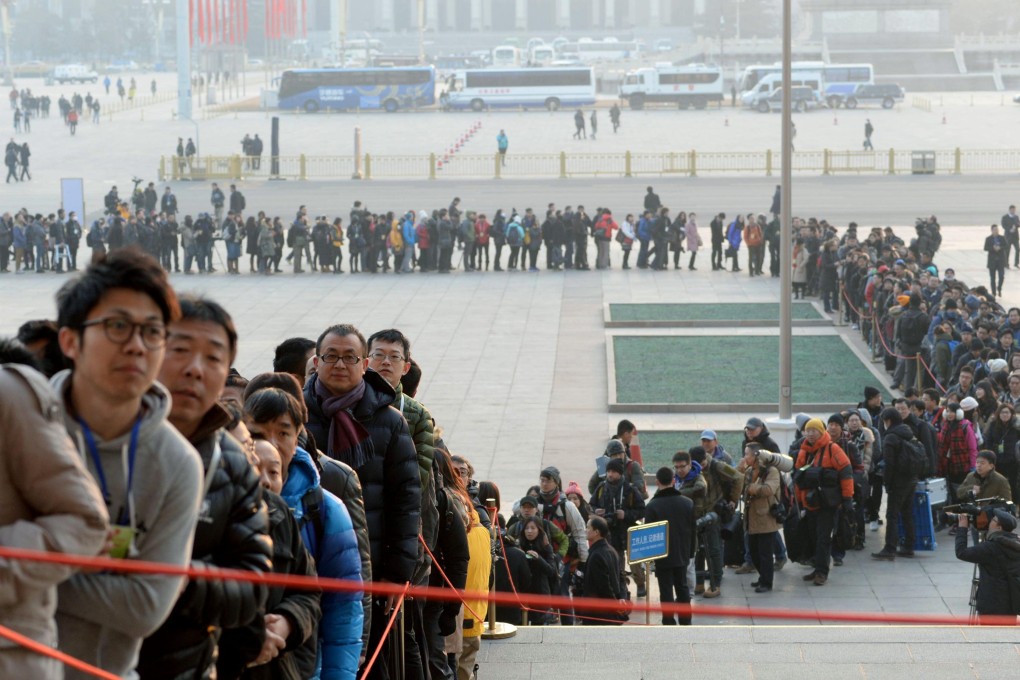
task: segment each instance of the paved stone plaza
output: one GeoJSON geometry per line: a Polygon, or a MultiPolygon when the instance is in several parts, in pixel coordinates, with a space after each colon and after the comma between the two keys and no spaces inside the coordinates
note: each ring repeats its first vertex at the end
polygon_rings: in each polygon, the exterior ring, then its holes
{"type": "MultiPolygon", "coordinates": [[[[366,332],[396,325],[408,334],[425,375],[419,395],[438,420],[452,449],[472,459],[479,477],[499,484],[506,510],[549,464],[583,485],[618,419],[630,417],[641,430],[740,430],[748,413],[608,413],[607,332],[603,319],[606,303],[776,303],[778,281],[709,270],[705,251],[699,272],[571,272],[383,275],[171,276],[179,291],[207,293],[233,313],[242,339],[236,367],[246,376],[270,369],[273,346],[294,334],[314,337],[330,323],[352,322],[366,332]]],[[[763,628],[758,625],[791,622],[742,616],[750,606],[825,611],[901,612],[966,615],[971,568],[954,560],[950,538],[942,534],[937,552],[890,564],[872,563],[865,553],[850,553],[824,588],[804,585],[795,564],[778,573],[772,595],[756,596],[748,586],[753,577],[727,573],[718,604],[735,608],[732,615],[695,616],[695,623],[728,625],[686,630],[528,629],[511,641],[482,645],[482,678],[566,677],[673,678],[692,669],[696,678],[724,677],[957,678],[1016,677],[1018,635],[1012,630],[799,627],[763,628]]],[[[617,212],[639,207],[645,184],[654,184],[667,204],[698,212],[706,241],[710,214],[766,210],[776,178],[636,178],[628,180],[313,182],[243,182],[249,208],[289,217],[301,203],[313,214],[346,215],[353,199],[389,209],[445,206],[456,193],[468,210],[556,205],[610,205],[617,212]]],[[[866,225],[892,223],[907,238],[915,216],[935,212],[946,227],[938,265],[956,267],[958,277],[975,284],[988,282],[981,245],[988,228],[1018,196],[1015,177],[881,177],[797,178],[794,213],[828,218],[842,228],[852,218],[866,225]]],[[[155,105],[144,121],[129,113],[70,138],[55,119],[38,122],[28,139],[33,145],[33,183],[0,187],[5,210],[22,206],[45,213],[56,209],[59,177],[84,176],[90,214],[113,181],[126,193],[131,174],[153,179],[159,153],[170,153],[178,135],[191,136],[194,125],[169,121],[169,106],[155,105]]],[[[388,139],[388,148],[420,152],[466,124],[470,116],[285,116],[284,130],[294,130],[293,152],[345,153],[352,124],[363,124],[371,140],[388,139]]],[[[908,108],[875,114],[877,144],[895,129],[927,145],[1018,146],[1015,108],[986,101],[984,123],[925,128],[918,120],[939,115],[908,108]],[[961,136],[943,139],[934,134],[944,129],[961,136]]],[[[737,147],[778,133],[778,117],[771,117],[772,132],[748,127],[760,114],[736,113],[723,129],[721,112],[654,111],[641,126],[625,111],[625,130],[656,130],[667,120],[706,121],[677,131],[676,147],[722,148],[714,133],[740,135],[726,143],[737,147]]],[[[0,334],[11,335],[24,320],[54,315],[53,295],[65,277],[33,274],[0,277],[0,334]]],[[[268,121],[260,114],[228,115],[200,123],[205,153],[236,151],[245,131],[268,135],[268,121]]],[[[838,130],[857,145],[860,122],[841,117],[837,127],[825,112],[799,119],[798,145],[825,146],[838,130]]],[[[184,213],[208,209],[208,184],[175,184],[184,213]]],[[[549,114],[495,114],[484,120],[486,135],[511,121],[546,121],[549,114]]],[[[1006,302],[1020,302],[1020,280],[1011,269],[1005,282],[1006,302]]],[[[867,350],[848,328],[830,328],[825,333],[843,335],[861,358],[867,350]]],[[[512,144],[551,145],[546,128],[531,141],[511,131],[512,144]]],[[[670,329],[671,334],[718,335],[718,329],[670,329]]],[[[733,358],[708,355],[683,359],[713,364],[733,358]]],[[[868,533],[869,553],[883,534],[868,533]]],[[[753,362],[747,362],[747,380],[754,380],[753,362]]]]}

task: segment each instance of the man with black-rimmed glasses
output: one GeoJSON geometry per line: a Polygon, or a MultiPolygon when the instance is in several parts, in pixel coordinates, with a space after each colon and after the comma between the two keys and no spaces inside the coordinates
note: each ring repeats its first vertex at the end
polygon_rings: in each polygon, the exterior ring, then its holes
{"type": "MultiPolygon", "coordinates": [[[[344,462],[356,471],[362,487],[370,539],[372,571],[375,580],[403,584],[412,581],[418,553],[421,487],[414,446],[404,417],[391,406],[397,394],[380,373],[369,369],[368,345],[359,330],[351,324],[329,326],[318,338],[314,360],[315,372],[305,385],[304,396],[308,409],[307,429],[328,456],[344,462]]],[[[383,639],[383,632],[396,596],[374,598],[369,649],[374,649],[383,639]]],[[[369,678],[389,678],[392,672],[384,663],[376,663],[369,678]]],[[[384,651],[379,661],[388,657],[384,651]]]]}
{"type": "MultiPolygon", "coordinates": [[[[55,375],[51,381],[62,401],[64,424],[90,472],[100,486],[111,520],[110,557],[165,563],[169,568],[188,566],[201,495],[202,462],[192,445],[168,422],[171,396],[156,380],[165,355],[168,325],[180,318],[180,306],[162,268],[152,257],[121,249],[91,265],[81,277],[67,283],[57,294],[59,346],[75,367],[55,375]]],[[[92,572],[78,574],[59,587],[57,617],[60,650],[121,677],[135,678],[141,641],[164,623],[185,582],[184,577],[176,576],[92,572]]],[[[88,677],[68,667],[66,678],[88,677]]]]}

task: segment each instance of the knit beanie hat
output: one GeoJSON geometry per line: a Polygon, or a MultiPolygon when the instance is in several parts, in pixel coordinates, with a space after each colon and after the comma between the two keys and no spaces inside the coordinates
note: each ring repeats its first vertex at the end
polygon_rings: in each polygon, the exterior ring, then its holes
{"type": "Polygon", "coordinates": [[[998,522],[1003,530],[1007,532],[1013,532],[1017,526],[1017,521],[1008,511],[1001,509],[995,509],[990,512],[998,522]]]}
{"type": "Polygon", "coordinates": [[[560,472],[557,467],[549,466],[541,471],[540,477],[545,477],[553,480],[556,484],[558,488],[562,488],[562,484],[560,472]]]}
{"type": "Polygon", "coordinates": [[[622,441],[615,439],[611,439],[607,444],[605,451],[605,455],[610,457],[614,455],[626,454],[626,448],[622,441]]]}
{"type": "Polygon", "coordinates": [[[624,474],[625,468],[623,461],[616,459],[612,459],[607,463],[606,470],[607,472],[614,471],[622,475],[624,474]]]}
{"type": "Polygon", "coordinates": [[[827,422],[830,424],[837,423],[841,428],[845,428],[845,423],[844,419],[842,415],[838,413],[833,413],[829,418],[827,422]]]}
{"type": "Polygon", "coordinates": [[[826,427],[824,423],[818,418],[811,418],[805,425],[803,429],[805,433],[806,432],[813,429],[819,431],[817,432],[823,433],[826,431],[826,427]]]}
{"type": "Polygon", "coordinates": [[[584,500],[584,497],[582,489],[576,481],[570,481],[564,492],[567,496],[573,494],[577,495],[580,499],[584,500]]]}

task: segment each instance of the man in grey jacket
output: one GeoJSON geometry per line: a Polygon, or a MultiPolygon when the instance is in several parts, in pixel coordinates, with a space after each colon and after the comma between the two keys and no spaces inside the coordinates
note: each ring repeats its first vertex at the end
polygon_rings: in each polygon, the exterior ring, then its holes
{"type": "MultiPolygon", "coordinates": [[[[59,402],[43,376],[31,369],[11,364],[0,365],[0,461],[0,544],[6,547],[49,551],[94,556],[102,549],[107,534],[108,515],[99,490],[85,469],[62,425],[59,402]]],[[[50,647],[56,646],[55,614],[57,585],[71,576],[74,571],[71,567],[14,560],[0,560],[0,624],[50,647]]],[[[0,677],[57,680],[63,677],[63,666],[58,662],[15,645],[5,645],[0,648],[0,677]]]]}
{"type": "MultiPolygon", "coordinates": [[[[164,357],[168,325],[180,317],[180,307],[163,269],[150,257],[129,249],[115,252],[91,265],[81,277],[66,284],[57,294],[60,349],[74,362],[74,368],[57,374],[51,381],[63,404],[64,425],[101,490],[113,525],[110,556],[165,564],[172,567],[188,566],[202,491],[202,462],[192,445],[167,421],[171,406],[169,392],[155,381],[164,357]]],[[[184,577],[108,572],[79,573],[59,587],[57,616],[60,650],[128,680],[134,680],[141,642],[165,621],[185,582],[184,577]]],[[[66,677],[72,680],[90,677],[68,668],[66,677]]]]}

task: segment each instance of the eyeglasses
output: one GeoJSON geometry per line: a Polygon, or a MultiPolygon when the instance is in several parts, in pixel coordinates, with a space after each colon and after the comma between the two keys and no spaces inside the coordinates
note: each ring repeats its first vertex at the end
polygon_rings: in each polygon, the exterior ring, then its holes
{"type": "Polygon", "coordinates": [[[123,345],[129,342],[135,334],[136,328],[139,332],[143,345],[150,350],[156,350],[165,346],[167,338],[167,330],[164,325],[153,323],[135,323],[127,319],[118,317],[106,317],[82,323],[82,328],[101,325],[106,336],[113,343],[123,345]]]}
{"type": "Polygon", "coordinates": [[[344,354],[346,355],[331,354],[327,354],[319,357],[320,360],[328,364],[335,364],[340,361],[346,365],[354,365],[361,361],[361,357],[354,355],[344,354]]]}
{"type": "Polygon", "coordinates": [[[406,360],[402,354],[386,354],[378,351],[369,354],[369,359],[378,362],[387,361],[392,364],[400,363],[406,360]]]}

